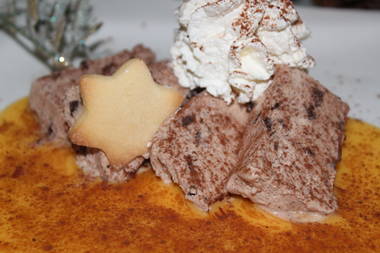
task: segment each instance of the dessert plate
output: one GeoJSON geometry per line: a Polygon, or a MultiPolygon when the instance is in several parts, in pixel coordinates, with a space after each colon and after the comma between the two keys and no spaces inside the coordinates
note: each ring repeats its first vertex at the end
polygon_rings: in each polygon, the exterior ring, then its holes
{"type": "MultiPolygon", "coordinates": [[[[380,126],[380,79],[379,75],[380,57],[380,11],[344,10],[308,7],[298,9],[303,19],[312,32],[312,37],[308,39],[304,43],[310,54],[316,59],[317,65],[311,72],[312,76],[320,81],[326,86],[350,104],[351,110],[350,116],[380,126]]],[[[107,1],[95,0],[93,1],[98,19],[104,22],[104,26],[94,38],[109,38],[108,42],[103,48],[102,54],[116,52],[125,48],[129,48],[138,43],[142,43],[154,50],[159,58],[168,58],[171,44],[174,38],[174,31],[177,25],[176,18],[174,12],[180,1],[168,0],[155,1],[151,0],[135,1],[112,1],[112,5],[107,1]]],[[[28,95],[31,82],[38,77],[48,73],[47,69],[4,34],[0,32],[0,74],[1,78],[0,91],[0,109],[17,99],[28,95]]]]}

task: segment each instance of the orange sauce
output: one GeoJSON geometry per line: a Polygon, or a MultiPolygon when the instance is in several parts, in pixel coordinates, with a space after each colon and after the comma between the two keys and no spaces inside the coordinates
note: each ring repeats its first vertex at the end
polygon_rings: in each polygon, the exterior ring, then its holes
{"type": "Polygon", "coordinates": [[[261,211],[248,201],[236,198],[217,203],[210,214],[200,212],[185,200],[182,193],[177,187],[164,184],[150,171],[137,175],[135,179],[125,183],[114,185],[87,181],[76,166],[72,151],[67,148],[58,148],[51,145],[37,147],[32,144],[39,138],[38,124],[27,106],[27,98],[14,104],[0,114],[0,252],[196,252],[380,252],[380,129],[357,120],[349,120],[346,131],[347,138],[343,150],[342,160],[339,165],[336,183],[336,192],[340,206],[338,212],[320,223],[296,224],[281,220],[261,211]]]}

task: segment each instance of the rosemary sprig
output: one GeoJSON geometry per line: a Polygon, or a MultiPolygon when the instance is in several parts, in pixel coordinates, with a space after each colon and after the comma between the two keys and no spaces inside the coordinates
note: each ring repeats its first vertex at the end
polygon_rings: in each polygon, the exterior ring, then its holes
{"type": "Polygon", "coordinates": [[[93,9],[88,0],[6,0],[5,4],[0,7],[0,29],[10,36],[25,49],[53,71],[62,69],[72,65],[75,60],[85,59],[89,57],[97,47],[103,43],[103,41],[97,41],[88,46],[86,42],[89,37],[101,28],[102,23],[97,22],[93,16],[93,9]]]}

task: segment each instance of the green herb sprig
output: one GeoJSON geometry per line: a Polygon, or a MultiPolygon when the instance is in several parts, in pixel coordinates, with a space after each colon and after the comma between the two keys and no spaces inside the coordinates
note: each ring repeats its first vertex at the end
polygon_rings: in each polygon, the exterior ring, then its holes
{"type": "Polygon", "coordinates": [[[88,45],[87,41],[89,37],[101,28],[102,24],[93,17],[93,9],[88,0],[5,0],[4,4],[0,6],[0,28],[30,53],[53,71],[62,69],[72,65],[77,60],[86,59],[105,41],[97,41],[88,45]]]}

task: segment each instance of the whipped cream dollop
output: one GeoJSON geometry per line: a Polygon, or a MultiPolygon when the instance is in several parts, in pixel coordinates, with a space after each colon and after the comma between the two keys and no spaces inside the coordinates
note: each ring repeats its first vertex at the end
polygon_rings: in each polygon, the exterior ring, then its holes
{"type": "Polygon", "coordinates": [[[190,88],[203,87],[211,94],[222,98],[229,103],[236,97],[241,104],[256,100],[265,90],[269,85],[275,70],[274,64],[285,64],[303,69],[308,69],[314,65],[314,59],[307,54],[301,42],[310,35],[290,0],[184,0],[178,12],[180,27],[174,44],[171,50],[174,71],[182,86],[190,88]]]}

